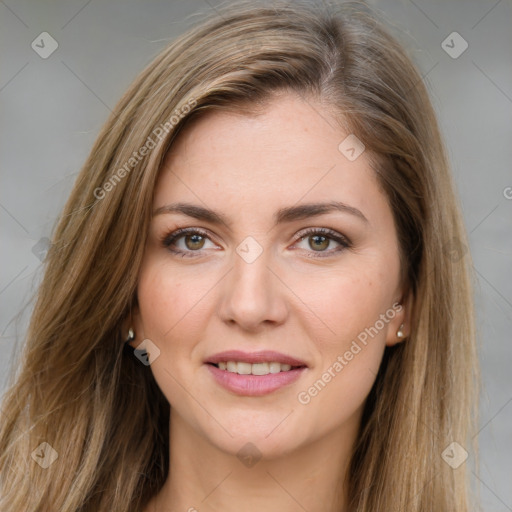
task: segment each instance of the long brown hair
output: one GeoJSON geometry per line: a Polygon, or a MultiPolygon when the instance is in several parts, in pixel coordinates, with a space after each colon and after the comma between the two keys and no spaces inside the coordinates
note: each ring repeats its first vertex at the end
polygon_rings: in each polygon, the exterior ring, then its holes
{"type": "Polygon", "coordinates": [[[121,99],[98,136],[55,229],[19,367],[3,400],[0,436],[0,509],[6,511],[47,511],[74,512],[140,511],[162,486],[168,474],[168,427],[170,407],[151,374],[124,345],[125,322],[135,301],[138,273],[144,250],[156,179],[164,157],[179,131],[192,119],[211,109],[241,109],[264,103],[275,91],[290,90],[325,104],[349,132],[355,134],[373,157],[372,164],[391,205],[401,246],[403,275],[414,296],[411,332],[406,342],[387,348],[374,386],[367,401],[349,472],[350,511],[466,512],[470,510],[467,463],[455,469],[443,460],[443,452],[453,441],[469,451],[469,435],[476,422],[478,375],[471,287],[465,233],[435,115],[422,79],[402,48],[361,4],[322,8],[293,4],[231,7],[205,21],[165,48],[141,73],[121,99]],[[56,462],[43,469],[30,455],[45,441],[59,454],[56,462]]]}

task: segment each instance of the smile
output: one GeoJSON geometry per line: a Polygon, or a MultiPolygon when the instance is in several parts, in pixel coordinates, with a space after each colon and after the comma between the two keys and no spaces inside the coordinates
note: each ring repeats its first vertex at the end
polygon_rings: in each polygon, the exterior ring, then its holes
{"type": "Polygon", "coordinates": [[[292,356],[269,350],[254,352],[246,352],[238,350],[229,350],[208,357],[204,362],[205,366],[216,383],[226,390],[234,394],[242,396],[262,396],[274,392],[292,384],[308,369],[308,365],[303,361],[292,356]]]}
{"type": "Polygon", "coordinates": [[[277,362],[266,362],[252,363],[243,362],[228,361],[224,362],[219,362],[216,366],[221,370],[242,375],[251,375],[264,376],[270,374],[277,374],[277,373],[290,371],[294,367],[289,364],[284,364],[277,362]]]}

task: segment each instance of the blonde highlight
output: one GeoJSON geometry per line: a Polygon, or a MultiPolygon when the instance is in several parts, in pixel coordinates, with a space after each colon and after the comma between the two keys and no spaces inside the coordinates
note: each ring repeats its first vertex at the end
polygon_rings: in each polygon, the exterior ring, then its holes
{"type": "Polygon", "coordinates": [[[3,400],[0,433],[0,509],[8,511],[140,511],[161,488],[169,470],[169,405],[147,367],[142,367],[125,344],[126,321],[135,302],[138,274],[143,255],[156,180],[165,157],[178,134],[206,112],[217,109],[254,113],[280,91],[292,91],[325,104],[337,120],[364,142],[372,156],[373,167],[392,208],[401,246],[403,277],[414,297],[411,332],[406,342],[387,348],[375,383],[366,404],[360,436],[351,460],[349,510],[360,512],[387,510],[470,512],[471,507],[465,466],[455,471],[441,459],[441,453],[454,440],[466,446],[476,425],[478,373],[469,253],[453,259],[446,253],[453,242],[462,253],[468,243],[435,114],[421,77],[401,47],[359,3],[323,9],[299,5],[278,4],[271,7],[234,6],[194,28],[166,48],[143,70],[120,100],[100,132],[83,167],[54,232],[18,372],[3,400]],[[32,461],[30,453],[45,440],[53,446],[65,464],[55,464],[44,470],[32,461]],[[163,130],[157,144],[139,158],[134,156],[159,126],[163,130]],[[118,174],[132,157],[136,160],[122,176],[118,174]]]}

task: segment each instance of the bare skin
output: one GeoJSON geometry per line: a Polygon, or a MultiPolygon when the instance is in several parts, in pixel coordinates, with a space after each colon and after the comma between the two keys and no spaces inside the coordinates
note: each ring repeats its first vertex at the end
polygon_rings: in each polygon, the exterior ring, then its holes
{"type": "Polygon", "coordinates": [[[155,192],[153,217],[138,286],[139,307],[134,316],[135,346],[148,338],[161,352],[150,366],[156,381],[171,405],[170,436],[170,473],[165,485],[144,511],[236,511],[295,512],[299,510],[330,512],[346,510],[347,487],[343,483],[352,448],[357,438],[364,404],[373,384],[386,346],[402,341],[396,334],[403,323],[406,336],[409,310],[400,277],[399,248],[391,210],[377,182],[366,152],[351,162],[337,147],[347,136],[317,102],[305,101],[292,94],[283,94],[273,99],[259,116],[251,116],[220,112],[210,113],[182,133],[166,159],[155,192]],[[295,381],[262,396],[243,396],[219,385],[206,361],[216,353],[233,349],[251,353],[270,349],[304,361],[306,367],[295,381]],[[351,208],[292,218],[274,223],[277,210],[301,205],[340,202],[351,208]],[[180,212],[166,212],[164,206],[180,202],[213,210],[225,217],[226,225],[180,212]],[[173,240],[168,236],[180,228],[198,228],[202,233],[186,233],[173,240]],[[361,344],[361,332],[374,325],[378,332],[361,344]],[[259,255],[250,263],[242,255],[259,255]],[[319,379],[324,385],[309,391],[319,379]],[[327,227],[329,233],[313,231],[327,227]]]}

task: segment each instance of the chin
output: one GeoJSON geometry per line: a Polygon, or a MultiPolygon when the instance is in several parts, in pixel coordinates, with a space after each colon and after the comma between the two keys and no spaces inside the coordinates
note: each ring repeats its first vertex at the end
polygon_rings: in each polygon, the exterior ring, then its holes
{"type": "Polygon", "coordinates": [[[224,422],[223,425],[229,433],[217,426],[213,431],[209,427],[203,430],[203,435],[209,443],[215,446],[223,452],[240,458],[245,455],[258,457],[270,460],[284,456],[299,448],[307,442],[306,426],[303,421],[299,428],[291,421],[294,414],[291,409],[284,413],[263,414],[260,412],[252,414],[244,413],[239,417],[224,422]]]}
{"type": "Polygon", "coordinates": [[[243,463],[250,467],[252,460],[271,460],[278,459],[287,455],[300,447],[299,441],[288,436],[284,437],[279,435],[267,437],[248,432],[241,435],[227,439],[210,439],[210,442],[214,444],[218,449],[227,454],[238,458],[243,463]]]}

